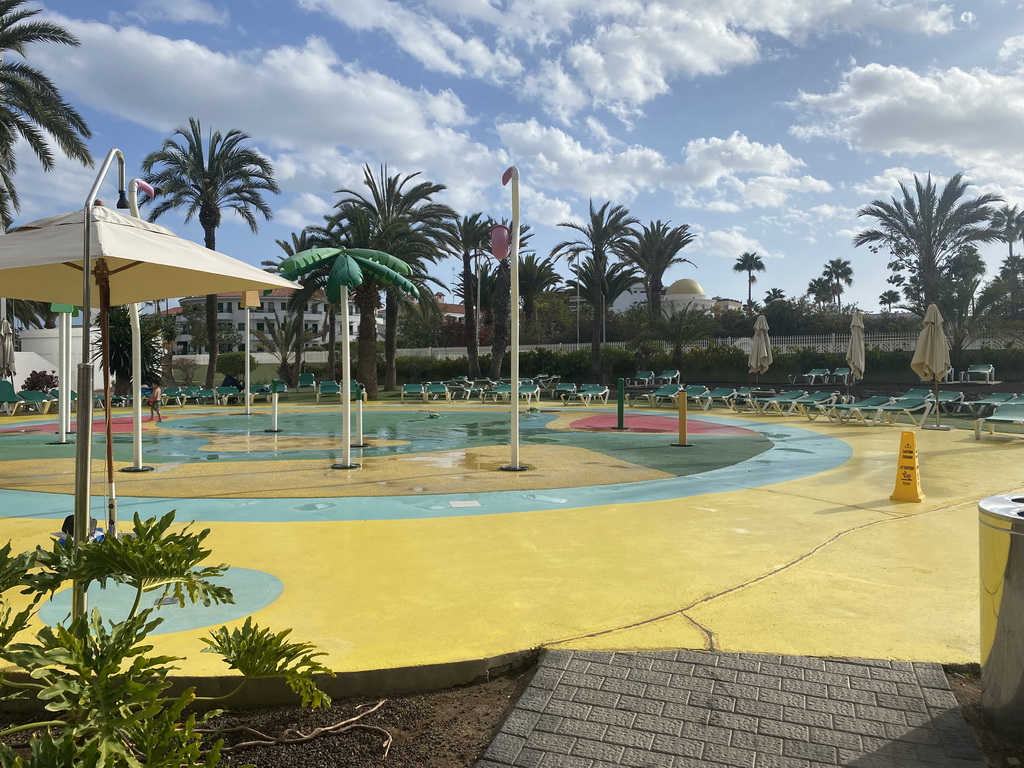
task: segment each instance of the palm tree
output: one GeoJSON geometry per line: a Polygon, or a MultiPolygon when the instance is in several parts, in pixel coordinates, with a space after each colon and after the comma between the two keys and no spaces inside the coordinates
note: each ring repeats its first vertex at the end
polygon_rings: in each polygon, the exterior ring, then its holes
{"type": "Polygon", "coordinates": [[[702,309],[697,309],[688,305],[681,309],[670,313],[666,312],[652,324],[651,331],[655,337],[669,343],[672,347],[672,356],[673,364],[677,370],[683,371],[683,349],[685,345],[711,338],[721,327],[712,315],[702,309]]]}
{"type": "MultiPolygon", "coordinates": [[[[607,309],[602,290],[605,284],[605,278],[597,279],[597,275],[605,275],[609,270],[609,259],[613,256],[621,257],[631,243],[638,236],[634,226],[640,222],[622,206],[607,202],[595,210],[592,199],[589,204],[589,216],[586,223],[564,222],[557,225],[577,231],[579,235],[575,240],[563,241],[552,248],[551,257],[558,258],[563,256],[577,262],[573,269],[581,288],[587,286],[585,296],[597,314],[598,308],[607,309]],[[587,255],[591,264],[579,264],[580,255],[587,255]],[[592,280],[584,281],[580,276],[585,273],[592,274],[592,280]]],[[[595,323],[592,330],[591,351],[591,376],[596,381],[601,377],[601,348],[603,323],[595,323]]]]}
{"type": "Polygon", "coordinates": [[[776,301],[785,300],[786,296],[783,290],[778,288],[773,288],[766,292],[764,302],[766,304],[776,301]]]}
{"type": "MultiPolygon", "coordinates": [[[[642,280],[641,272],[630,264],[616,263],[602,270],[593,256],[588,256],[570,269],[576,278],[568,281],[567,285],[571,288],[579,287],[581,295],[588,297],[597,296],[597,301],[591,304],[595,321],[593,326],[597,336],[603,341],[605,324],[608,310],[617,299],[642,280]]],[[[598,381],[601,377],[600,358],[597,371],[591,370],[593,380],[598,381]]]]}
{"type": "Polygon", "coordinates": [[[661,317],[661,298],[664,273],[674,264],[693,262],[677,254],[697,237],[689,229],[689,225],[682,225],[672,228],[659,220],[654,221],[643,227],[642,231],[635,240],[628,242],[623,252],[623,258],[635,265],[644,275],[644,282],[648,299],[649,317],[654,320],[661,317]]]}
{"type": "MultiPolygon", "coordinates": [[[[352,207],[365,213],[369,231],[369,242],[363,246],[390,254],[413,266],[418,264],[418,274],[424,274],[423,262],[436,262],[441,256],[443,244],[457,215],[449,206],[434,202],[433,198],[445,189],[444,185],[415,180],[419,172],[404,176],[388,174],[388,167],[382,164],[376,177],[366,164],[363,181],[369,192],[367,197],[354,190],[342,189],[337,193],[346,196],[335,206],[339,208],[352,207]]],[[[396,385],[397,325],[401,295],[396,289],[387,288],[386,293],[385,316],[385,389],[394,389],[396,385]]]]}
{"type": "Polygon", "coordinates": [[[292,351],[297,348],[312,340],[314,336],[311,332],[303,329],[300,321],[295,315],[289,314],[282,319],[275,311],[273,324],[268,322],[266,331],[257,330],[253,332],[259,346],[277,358],[279,366],[278,373],[279,378],[286,381],[290,378],[292,368],[291,359],[292,351]]]}
{"type": "MultiPolygon", "coordinates": [[[[288,302],[288,312],[299,317],[303,328],[306,306],[326,284],[326,270],[322,269],[303,276],[299,281],[302,287],[292,295],[288,302]]],[[[263,261],[262,265],[276,272],[280,262],[314,246],[306,229],[298,233],[291,233],[290,240],[275,239],[275,243],[281,248],[283,254],[278,261],[268,260],[263,261]]],[[[325,301],[325,324],[321,334],[321,339],[326,336],[328,345],[327,373],[328,379],[334,376],[336,357],[336,306],[325,301]]],[[[295,349],[295,360],[292,372],[285,380],[291,385],[296,385],[302,370],[304,348],[300,346],[295,349]]]]}
{"type": "Polygon", "coordinates": [[[886,307],[887,311],[891,311],[893,306],[900,301],[900,296],[898,292],[894,290],[888,290],[879,295],[879,304],[886,307]]]}
{"type": "Polygon", "coordinates": [[[473,269],[475,262],[489,251],[491,221],[478,212],[466,217],[460,217],[449,224],[447,234],[443,241],[443,246],[448,253],[461,259],[462,264],[461,287],[461,296],[465,310],[465,325],[467,345],[468,371],[469,377],[476,378],[480,377],[479,358],[479,343],[477,295],[479,288],[477,272],[473,269]]]}
{"type": "Polygon", "coordinates": [[[519,271],[519,290],[524,318],[528,321],[538,321],[537,299],[544,293],[556,287],[562,282],[562,278],[554,268],[554,258],[548,257],[539,262],[536,253],[530,253],[520,258],[519,271]]]}
{"type": "Polygon", "coordinates": [[[65,156],[92,167],[93,159],[83,140],[92,136],[84,120],[74,108],[68,104],[52,81],[40,71],[23,61],[31,44],[42,42],[78,47],[80,42],[60,25],[44,21],[29,21],[42,9],[23,9],[28,0],[0,0],[0,124],[0,224],[6,230],[21,205],[14,180],[16,169],[15,147],[19,140],[26,141],[46,172],[54,169],[54,157],[49,141],[55,142],[65,156]]]}
{"type": "MultiPolygon", "coordinates": [[[[110,369],[115,378],[114,394],[124,396],[129,393],[133,375],[132,356],[132,331],[128,307],[124,305],[111,307],[108,316],[109,325],[110,369]]],[[[141,381],[147,383],[161,379],[161,354],[162,330],[159,318],[154,315],[141,315],[140,319],[141,359],[141,381]]],[[[95,360],[100,357],[101,351],[97,345],[95,360]]]]}
{"type": "MultiPolygon", "coordinates": [[[[197,217],[204,233],[204,245],[211,250],[216,250],[216,230],[221,224],[223,208],[232,209],[246,222],[253,233],[259,232],[255,214],[260,213],[268,222],[272,217],[272,211],[263,196],[264,192],[280,193],[270,161],[257,151],[242,145],[250,136],[234,128],[223,135],[218,131],[209,134],[208,147],[204,149],[201,125],[198,119],[190,117],[188,127],[178,127],[171,138],[165,139],[160,149],[146,156],[141,165],[147,181],[153,186],[161,188],[163,199],[150,213],[149,220],[154,221],[169,210],[184,208],[186,223],[197,217]]],[[[206,295],[206,316],[209,357],[206,379],[207,388],[213,387],[218,350],[217,295],[206,295]]]]}
{"type": "Polygon", "coordinates": [[[1008,256],[1010,260],[1014,258],[1013,246],[1014,242],[1024,236],[1024,213],[1019,210],[1018,206],[1009,206],[1004,204],[993,213],[991,220],[992,227],[1000,231],[1000,238],[1008,244],[1008,256]]]}
{"type": "Polygon", "coordinates": [[[843,286],[852,286],[853,282],[853,272],[850,261],[838,258],[827,261],[822,276],[828,279],[832,285],[832,292],[834,300],[837,305],[837,309],[841,309],[841,295],[844,290],[843,286]]]}
{"type": "Polygon", "coordinates": [[[828,277],[823,276],[811,280],[808,286],[808,293],[817,304],[822,305],[832,301],[834,296],[834,287],[831,281],[828,277]]]}
{"type": "Polygon", "coordinates": [[[748,310],[752,308],[753,304],[752,295],[752,287],[756,280],[753,273],[765,271],[765,266],[761,257],[755,252],[744,252],[737,260],[733,267],[733,271],[738,272],[746,272],[748,277],[748,297],[747,306],[748,310]]]}
{"type": "Polygon", "coordinates": [[[970,245],[1002,239],[1003,233],[992,224],[993,204],[1003,201],[998,195],[987,193],[975,198],[964,198],[970,184],[958,172],[946,184],[940,193],[929,174],[924,180],[915,175],[913,192],[904,182],[900,183],[902,199],[876,200],[858,210],[857,216],[876,219],[877,227],[859,232],[853,240],[854,246],[868,245],[874,253],[885,247],[891,255],[889,269],[897,274],[908,273],[910,277],[904,292],[914,309],[923,315],[924,307],[937,300],[941,273],[951,259],[970,245]]]}

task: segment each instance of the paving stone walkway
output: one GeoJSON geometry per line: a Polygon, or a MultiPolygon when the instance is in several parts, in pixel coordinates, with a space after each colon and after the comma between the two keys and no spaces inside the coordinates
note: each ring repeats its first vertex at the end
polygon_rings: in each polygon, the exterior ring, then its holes
{"type": "Polygon", "coordinates": [[[683,650],[634,653],[555,651],[544,653],[531,683],[475,768],[677,768],[703,766],[741,766],[745,768],[817,768],[825,766],[853,766],[857,768],[985,768],[987,763],[962,716],[939,664],[856,659],[827,659],[758,654],[725,654],[683,650]]]}

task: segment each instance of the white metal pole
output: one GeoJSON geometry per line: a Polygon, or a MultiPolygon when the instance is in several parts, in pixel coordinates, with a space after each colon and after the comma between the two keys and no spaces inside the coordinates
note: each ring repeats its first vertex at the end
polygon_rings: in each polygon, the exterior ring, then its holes
{"type": "MultiPolygon", "coordinates": [[[[250,368],[251,342],[251,332],[250,328],[251,318],[251,308],[247,305],[244,310],[245,314],[244,332],[245,338],[244,352],[245,356],[244,362],[243,385],[243,396],[245,404],[245,415],[250,416],[252,397],[250,394],[251,390],[250,368]]],[[[244,292],[241,300],[245,300],[244,292]]]]}
{"type": "Polygon", "coordinates": [[[67,442],[67,435],[70,430],[70,414],[72,386],[70,380],[69,354],[70,350],[70,313],[62,312],[58,316],[58,376],[59,382],[58,417],[58,442],[62,444],[67,442]]]}
{"type": "Polygon", "coordinates": [[[510,230],[510,252],[508,257],[510,261],[511,317],[511,459],[508,469],[514,472],[525,468],[519,462],[519,299],[518,268],[520,233],[519,187],[519,172],[517,167],[512,166],[506,172],[503,182],[511,179],[512,207],[512,218],[510,230]]]}
{"type": "Polygon", "coordinates": [[[142,409],[141,382],[142,371],[141,332],[138,303],[133,303],[129,305],[132,337],[132,395],[133,417],[133,462],[135,470],[142,471],[142,409]]]}
{"type": "Polygon", "coordinates": [[[351,383],[350,356],[349,295],[347,286],[342,285],[340,289],[340,301],[342,313],[342,372],[343,440],[342,444],[343,450],[342,462],[331,466],[335,469],[353,469],[359,466],[351,461],[351,383]]]}

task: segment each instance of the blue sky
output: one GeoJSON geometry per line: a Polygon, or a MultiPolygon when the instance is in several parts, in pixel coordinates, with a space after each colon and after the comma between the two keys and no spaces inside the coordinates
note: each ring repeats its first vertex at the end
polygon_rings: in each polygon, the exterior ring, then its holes
{"type": "MultiPolygon", "coordinates": [[[[339,198],[338,189],[360,187],[365,162],[447,185],[441,199],[462,213],[509,217],[510,195],[500,176],[513,163],[522,171],[522,219],[536,231],[532,244],[542,256],[570,233],[556,225],[585,217],[589,200],[623,204],[644,223],[657,219],[690,226],[699,238],[683,252],[698,266],[675,266],[667,278],[694,277],[711,294],[745,299],[745,277],[731,271],[739,253],[757,250],[768,267],[753,288],[757,299],[772,287],[798,297],[832,257],[851,260],[855,282],[844,298],[874,311],[887,276],[884,256],[851,247],[852,236],[867,222],[856,217],[858,207],[897,192],[897,182],[930,172],[941,181],[962,170],[978,192],[998,192],[1011,204],[1024,204],[1024,10],[1017,0],[938,3],[925,0],[236,0],[221,2],[202,0],[47,0],[44,12],[80,38],[77,50],[41,45],[29,51],[29,61],[49,73],[95,132],[90,146],[98,161],[115,145],[126,154],[129,175],[176,128],[196,116],[206,129],[241,129],[274,164],[283,193],[270,199],[275,217],[254,236],[238,218],[228,215],[218,233],[218,250],[257,264],[282,252],[275,242],[322,220],[339,198]]],[[[18,178],[24,205],[18,223],[80,207],[96,173],[65,162],[45,176],[28,154],[21,154],[18,178]]],[[[171,211],[159,222],[201,243],[201,231],[171,211]]],[[[982,251],[994,272],[1006,250],[995,244],[982,251]]],[[[435,276],[451,284],[455,262],[439,263],[435,276]]]]}

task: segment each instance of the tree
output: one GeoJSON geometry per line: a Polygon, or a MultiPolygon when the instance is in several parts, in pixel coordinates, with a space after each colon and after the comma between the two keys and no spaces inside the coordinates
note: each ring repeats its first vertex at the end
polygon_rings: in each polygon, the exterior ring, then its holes
{"type": "MultiPolygon", "coordinates": [[[[571,270],[576,278],[567,282],[570,287],[579,287],[581,295],[589,297],[597,296],[597,303],[591,305],[594,310],[595,324],[595,333],[604,341],[605,322],[610,308],[620,296],[642,280],[641,274],[638,269],[628,264],[622,263],[613,264],[602,270],[592,256],[587,256],[581,263],[573,266],[571,270]]],[[[601,378],[600,368],[594,375],[592,363],[592,374],[595,381],[601,378]]]]}
{"type": "Polygon", "coordinates": [[[887,311],[892,311],[892,307],[900,301],[900,296],[898,292],[894,290],[888,290],[879,295],[879,304],[886,307],[887,311]]]}
{"type": "MultiPolygon", "coordinates": [[[[223,135],[218,131],[212,132],[204,149],[201,124],[197,118],[190,118],[188,127],[178,127],[171,138],[165,139],[160,149],[146,156],[141,165],[148,183],[161,189],[163,200],[150,212],[149,220],[154,221],[169,210],[184,208],[186,223],[197,217],[204,233],[204,245],[211,250],[216,250],[216,232],[222,221],[222,209],[227,208],[238,214],[254,234],[258,232],[256,213],[270,221],[273,213],[264,198],[263,192],[280,193],[270,161],[259,152],[243,145],[250,136],[234,128],[223,135]]],[[[217,294],[208,294],[206,298],[206,318],[208,347],[210,356],[206,381],[207,388],[213,387],[218,350],[217,294]]]]}
{"type": "Polygon", "coordinates": [[[293,315],[289,314],[282,319],[275,311],[273,324],[268,322],[266,330],[257,330],[253,332],[259,347],[273,355],[279,362],[278,377],[286,382],[290,377],[293,350],[299,345],[307,343],[315,337],[312,333],[303,329],[300,320],[293,315]]]}
{"type": "MultiPolygon", "coordinates": [[[[624,207],[606,202],[596,210],[592,199],[589,204],[589,215],[586,223],[564,222],[557,225],[574,230],[579,236],[575,239],[561,242],[552,249],[551,256],[555,258],[566,257],[577,262],[573,270],[581,287],[587,285],[586,299],[597,313],[599,307],[607,310],[603,293],[604,279],[596,277],[608,272],[610,258],[614,256],[621,258],[629,245],[638,236],[634,226],[640,222],[624,207]],[[588,256],[590,264],[585,267],[579,264],[579,258],[584,255],[588,256]],[[585,282],[581,276],[588,273],[592,278],[585,282]]],[[[602,323],[595,322],[592,330],[591,347],[591,376],[596,381],[601,377],[601,361],[602,323]]]]}
{"type": "Polygon", "coordinates": [[[523,315],[526,322],[535,322],[538,318],[537,314],[538,302],[541,295],[557,287],[563,280],[554,268],[554,261],[550,256],[539,262],[536,253],[530,253],[520,258],[519,271],[519,292],[522,305],[523,315]]]}
{"type": "Polygon", "coordinates": [[[477,272],[474,268],[474,262],[479,262],[480,256],[486,256],[490,247],[490,229],[494,222],[488,218],[484,218],[483,213],[474,213],[467,217],[460,217],[449,222],[446,234],[441,243],[443,248],[450,254],[461,260],[462,274],[459,283],[461,287],[460,295],[465,309],[465,315],[468,376],[475,379],[480,376],[477,306],[476,296],[479,288],[477,272]]]}
{"type": "Polygon", "coordinates": [[[843,286],[852,286],[853,282],[853,272],[850,261],[838,258],[827,261],[822,276],[829,280],[832,286],[832,294],[838,310],[841,309],[841,295],[844,290],[843,286]]]}
{"type": "Polygon", "coordinates": [[[753,305],[752,294],[752,287],[756,280],[753,273],[765,271],[765,266],[761,257],[755,252],[745,252],[738,257],[736,262],[733,266],[733,271],[738,272],[746,272],[748,277],[748,296],[747,307],[749,311],[753,305]]]}
{"type": "MultiPolygon", "coordinates": [[[[110,371],[115,378],[114,395],[125,396],[130,392],[133,374],[132,357],[132,332],[129,309],[126,305],[111,307],[108,315],[109,325],[110,371]]],[[[141,361],[141,383],[149,383],[161,378],[162,345],[161,328],[159,321],[152,315],[140,315],[141,361]]],[[[102,354],[98,340],[94,352],[94,360],[99,359],[102,354]]]]}
{"type": "Polygon", "coordinates": [[[890,281],[902,286],[905,298],[916,313],[922,316],[927,305],[938,300],[940,276],[950,260],[972,245],[1000,240],[1003,235],[992,223],[993,204],[1003,200],[998,195],[987,193],[974,198],[965,198],[969,184],[959,172],[949,180],[940,192],[929,175],[923,180],[915,174],[913,192],[904,182],[900,183],[901,199],[876,200],[858,210],[857,216],[875,219],[876,227],[860,231],[853,240],[854,246],[867,245],[874,253],[886,248],[892,256],[888,266],[895,279],[890,281]]]}
{"type": "Polygon", "coordinates": [[[1014,242],[1024,236],[1024,213],[1019,210],[1018,206],[1009,206],[1005,204],[993,212],[991,221],[992,227],[1000,232],[1000,237],[1008,246],[1008,257],[1011,261],[1014,257],[1013,246],[1014,242]]]}
{"type": "Polygon", "coordinates": [[[74,108],[66,102],[55,84],[42,72],[26,63],[28,47],[36,43],[52,43],[74,47],[79,46],[79,41],[60,25],[45,21],[30,21],[42,9],[24,9],[28,0],[0,0],[0,124],[0,224],[5,229],[11,225],[14,213],[21,209],[15,181],[17,166],[15,150],[19,140],[24,141],[34,153],[45,171],[54,170],[54,156],[49,143],[54,141],[66,157],[92,167],[93,159],[83,140],[92,136],[84,120],[74,108]]]}
{"type": "MultiPolygon", "coordinates": [[[[300,317],[300,321],[304,327],[305,307],[326,285],[326,268],[304,275],[300,281],[302,288],[293,293],[288,302],[287,311],[300,317]]],[[[276,239],[275,243],[280,247],[284,255],[279,257],[279,261],[265,260],[260,264],[276,272],[281,261],[314,246],[308,227],[298,234],[292,232],[290,241],[276,239]]],[[[321,332],[321,340],[326,334],[328,346],[327,368],[329,376],[333,376],[336,369],[336,306],[326,301],[325,325],[321,332]]],[[[302,366],[304,347],[295,348],[294,368],[287,380],[291,386],[297,385],[302,366]]]]}
{"type": "Polygon", "coordinates": [[[778,288],[773,288],[766,292],[764,302],[766,305],[772,302],[777,301],[785,300],[786,298],[784,291],[778,288]]]}
{"type": "Polygon", "coordinates": [[[672,347],[672,363],[677,370],[683,371],[683,346],[713,337],[721,327],[714,317],[702,309],[697,309],[688,305],[682,309],[671,313],[666,312],[652,324],[652,333],[658,338],[669,343],[672,347]]]}
{"type": "Polygon", "coordinates": [[[817,304],[821,305],[833,301],[834,291],[834,287],[831,281],[828,277],[822,276],[811,280],[808,286],[808,293],[817,304]]]}
{"type": "MultiPolygon", "coordinates": [[[[424,262],[433,262],[440,258],[450,222],[457,218],[455,211],[446,205],[434,202],[433,198],[445,189],[444,185],[415,180],[419,172],[404,176],[388,174],[388,167],[382,164],[376,177],[367,164],[364,168],[364,184],[368,190],[368,197],[351,189],[337,190],[344,198],[335,206],[340,209],[356,209],[366,215],[368,241],[362,246],[389,254],[409,264],[414,270],[414,275],[425,275],[422,266],[424,262]]],[[[387,289],[386,293],[385,314],[385,389],[394,389],[396,385],[397,325],[401,291],[387,289]]]]}
{"type": "Polygon", "coordinates": [[[659,220],[651,222],[644,227],[636,239],[627,242],[623,251],[623,258],[635,265],[643,274],[648,301],[649,317],[653,320],[661,317],[661,295],[664,287],[663,278],[666,271],[674,264],[687,263],[694,264],[690,260],[679,256],[680,251],[697,237],[689,231],[689,225],[682,225],[672,228],[659,220]]]}
{"type": "Polygon", "coordinates": [[[181,313],[184,320],[184,333],[190,335],[191,339],[189,346],[190,351],[195,353],[199,350],[207,347],[208,337],[207,339],[206,311],[204,306],[189,302],[181,305],[181,313]]]}

